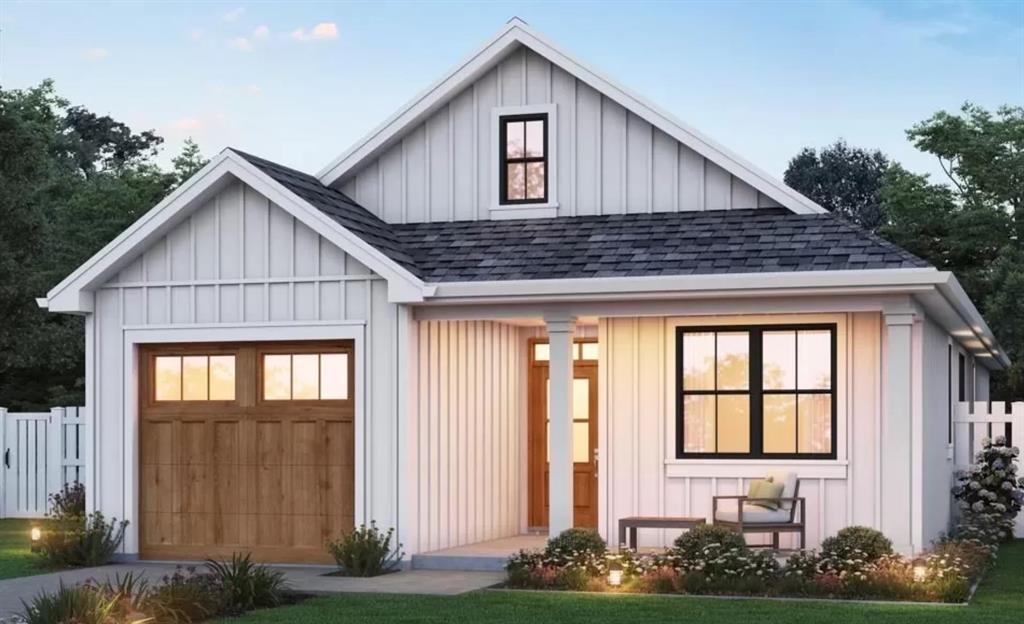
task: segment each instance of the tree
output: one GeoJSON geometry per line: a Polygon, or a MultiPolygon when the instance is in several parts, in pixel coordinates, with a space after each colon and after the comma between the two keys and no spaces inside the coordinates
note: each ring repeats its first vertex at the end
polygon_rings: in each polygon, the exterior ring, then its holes
{"type": "Polygon", "coordinates": [[[176,187],[191,177],[210,161],[204,158],[197,143],[189,136],[183,144],[182,151],[172,161],[173,168],[176,178],[176,187]]]}
{"type": "Polygon", "coordinates": [[[994,113],[966,102],[957,114],[942,111],[909,129],[906,136],[920,149],[937,157],[952,186],[933,185],[924,177],[897,170],[887,177],[883,197],[892,222],[883,230],[886,236],[943,269],[954,271],[983,313],[1014,365],[1008,372],[993,376],[993,398],[1020,399],[1024,390],[1024,334],[1019,327],[1024,315],[1024,107],[1002,106],[994,113]]]}
{"type": "Polygon", "coordinates": [[[990,291],[989,276],[992,262],[1009,242],[1010,222],[1005,212],[986,205],[966,205],[959,201],[958,193],[948,186],[930,183],[928,176],[911,173],[899,165],[894,165],[886,173],[881,194],[881,203],[889,221],[879,230],[884,237],[930,262],[941,270],[953,271],[975,301],[981,302],[990,291]]]}
{"type": "Polygon", "coordinates": [[[26,90],[0,90],[0,224],[0,301],[0,405],[17,409],[38,409],[54,405],[80,404],[83,399],[84,337],[82,317],[47,313],[36,305],[35,298],[41,296],[173,189],[187,170],[203,160],[193,141],[175,161],[175,172],[163,171],[152,162],[163,140],[150,130],[138,133],[108,116],[99,116],[56,95],[52,82],[47,81],[26,90]]]}
{"type": "Polygon", "coordinates": [[[942,111],[916,125],[906,133],[918,149],[935,155],[949,179],[959,192],[965,204],[984,205],[1004,210],[1013,218],[1017,244],[1024,244],[1024,107],[1002,106],[994,113],[967,102],[961,108],[961,116],[942,111]]]}
{"type": "Polygon", "coordinates": [[[790,162],[784,175],[786,184],[815,201],[828,210],[868,229],[874,231],[884,223],[885,217],[881,202],[881,193],[884,175],[890,165],[888,158],[878,150],[871,151],[849,146],[842,139],[817,151],[812,148],[804,148],[790,162]]]}

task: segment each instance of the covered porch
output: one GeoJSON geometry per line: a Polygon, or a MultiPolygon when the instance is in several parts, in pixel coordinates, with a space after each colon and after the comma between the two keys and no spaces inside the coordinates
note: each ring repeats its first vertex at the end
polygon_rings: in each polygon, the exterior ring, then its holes
{"type": "MultiPolygon", "coordinates": [[[[806,547],[813,547],[843,527],[856,524],[881,528],[903,551],[925,542],[912,528],[913,485],[910,474],[897,473],[882,480],[882,462],[907,453],[914,410],[914,360],[919,357],[923,315],[909,297],[815,297],[583,302],[573,304],[424,306],[415,310],[410,339],[415,358],[410,425],[415,427],[405,468],[414,486],[402,512],[402,540],[417,566],[476,557],[503,560],[523,547],[540,547],[546,537],[573,526],[594,526],[614,549],[619,519],[634,516],[713,518],[713,498],[747,493],[750,482],[773,472],[792,471],[799,480],[800,496],[806,499],[806,547]],[[818,439],[815,456],[681,456],[677,341],[683,329],[717,327],[742,331],[776,325],[795,332],[795,327],[834,328],[833,367],[825,393],[834,396],[834,418],[818,439]],[[591,344],[595,386],[582,393],[578,382],[582,343],[591,344]],[[531,381],[533,366],[543,359],[545,372],[541,385],[531,381]],[[580,510],[593,494],[593,518],[581,521],[580,510]],[[531,427],[530,413],[543,412],[542,427],[531,427]],[[592,408],[592,421],[582,417],[581,405],[592,408]]],[[[668,547],[681,530],[641,529],[638,544],[643,549],[668,547]]],[[[795,535],[781,534],[779,549],[797,547],[795,535]]],[[[769,534],[750,534],[750,544],[772,542],[769,534]]]]}

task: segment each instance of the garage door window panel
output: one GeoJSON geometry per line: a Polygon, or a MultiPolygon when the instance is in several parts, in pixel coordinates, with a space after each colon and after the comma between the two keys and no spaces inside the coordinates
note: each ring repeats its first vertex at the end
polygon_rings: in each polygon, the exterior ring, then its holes
{"type": "Polygon", "coordinates": [[[151,399],[157,403],[194,403],[215,401],[232,402],[236,397],[235,355],[195,354],[161,354],[153,357],[151,382],[152,388],[151,399]]]}
{"type": "Polygon", "coordinates": [[[320,403],[327,401],[337,401],[348,402],[350,398],[349,390],[351,378],[350,353],[346,352],[315,352],[313,353],[263,353],[261,359],[262,365],[262,400],[266,402],[277,401],[306,401],[320,403]]]}

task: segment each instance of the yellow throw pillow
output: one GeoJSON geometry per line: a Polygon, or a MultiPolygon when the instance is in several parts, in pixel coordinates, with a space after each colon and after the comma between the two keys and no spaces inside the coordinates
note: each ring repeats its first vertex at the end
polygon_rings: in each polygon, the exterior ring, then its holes
{"type": "MultiPolygon", "coordinates": [[[[763,481],[761,486],[757,487],[757,496],[749,495],[751,498],[768,499],[778,499],[782,495],[785,485],[782,483],[776,483],[763,481]]],[[[758,500],[754,501],[749,501],[751,505],[759,506],[772,511],[779,509],[780,501],[776,500],[758,500]]]]}
{"type": "Polygon", "coordinates": [[[761,492],[764,487],[771,484],[771,479],[758,479],[750,481],[748,488],[747,498],[762,498],[761,492]]]}

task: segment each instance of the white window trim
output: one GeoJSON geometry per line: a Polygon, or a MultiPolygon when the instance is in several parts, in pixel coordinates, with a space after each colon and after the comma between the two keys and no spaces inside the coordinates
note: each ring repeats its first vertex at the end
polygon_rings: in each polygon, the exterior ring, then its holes
{"type": "Polygon", "coordinates": [[[490,219],[546,218],[557,216],[557,179],[557,108],[555,103],[540,104],[492,108],[491,121],[491,144],[492,152],[489,156],[491,163],[491,190],[490,219]],[[547,202],[526,204],[504,205],[500,204],[500,165],[501,159],[497,149],[500,144],[500,117],[526,114],[547,114],[547,202]]]}

